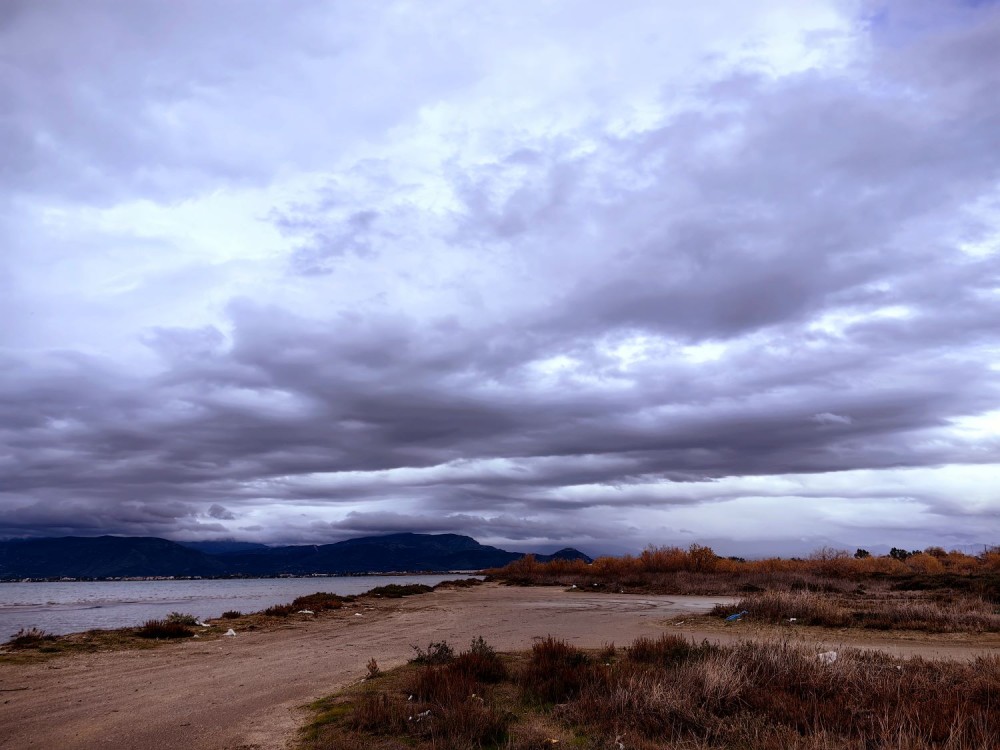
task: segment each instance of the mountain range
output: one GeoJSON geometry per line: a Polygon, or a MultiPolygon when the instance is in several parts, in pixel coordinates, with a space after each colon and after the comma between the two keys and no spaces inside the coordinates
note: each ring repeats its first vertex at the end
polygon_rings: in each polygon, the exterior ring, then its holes
{"type": "MultiPolygon", "coordinates": [[[[103,578],[176,576],[226,577],[231,576],[264,577],[280,575],[341,574],[391,572],[420,572],[481,569],[502,566],[525,555],[481,544],[471,537],[453,534],[397,534],[357,538],[324,545],[269,546],[242,542],[176,542],[154,537],[69,537],[0,541],[0,580],[17,580],[27,578],[103,578]]],[[[540,562],[555,559],[591,559],[577,550],[567,547],[551,555],[535,555],[540,562]]]]}

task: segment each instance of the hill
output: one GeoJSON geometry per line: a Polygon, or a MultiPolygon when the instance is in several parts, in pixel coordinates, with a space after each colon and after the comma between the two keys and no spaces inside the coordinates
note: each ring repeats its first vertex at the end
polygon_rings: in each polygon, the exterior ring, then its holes
{"type": "MultiPolygon", "coordinates": [[[[364,573],[368,572],[473,570],[502,566],[524,555],[481,544],[470,537],[453,534],[436,535],[400,533],[390,535],[352,539],[326,545],[303,545],[272,547],[242,543],[178,543],[154,537],[70,537],[0,542],[0,579],[45,578],[102,578],[168,576],[255,576],[364,573]]],[[[551,555],[536,555],[540,561],[555,559],[591,559],[576,550],[568,548],[551,555]]]]}

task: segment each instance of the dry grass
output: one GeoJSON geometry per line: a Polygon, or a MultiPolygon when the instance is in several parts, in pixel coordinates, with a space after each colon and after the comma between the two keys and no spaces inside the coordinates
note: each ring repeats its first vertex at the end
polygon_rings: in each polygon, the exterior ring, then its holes
{"type": "Polygon", "coordinates": [[[744,643],[726,647],[691,643],[672,636],[636,641],[626,648],[587,653],[550,637],[535,644],[529,653],[503,657],[509,677],[487,685],[453,666],[463,657],[443,666],[409,666],[366,684],[360,691],[314,706],[322,713],[304,740],[310,748],[503,748],[510,750],[561,746],[639,750],[686,748],[831,749],[855,750],[944,748],[966,750],[995,747],[1000,727],[1000,656],[981,657],[972,663],[896,660],[878,652],[844,651],[833,664],[822,663],[813,650],[783,642],[744,643]]]}
{"type": "Polygon", "coordinates": [[[136,636],[140,638],[155,639],[169,639],[188,638],[193,636],[194,632],[182,622],[168,620],[149,620],[136,630],[136,636]]]}
{"type": "Polygon", "coordinates": [[[555,560],[542,564],[529,555],[501,568],[488,571],[491,578],[515,585],[576,585],[578,590],[610,591],[632,593],[732,595],[770,590],[846,593],[860,584],[902,590],[942,590],[968,594],[1000,605],[1000,552],[991,552],[976,556],[934,548],[902,557],[882,556],[853,557],[844,551],[824,548],[803,559],[774,558],[748,561],[717,556],[710,548],[695,544],[685,550],[674,547],[650,547],[638,556],[602,557],[589,564],[579,560],[555,560]]]}
{"type": "Polygon", "coordinates": [[[995,606],[983,600],[967,596],[951,596],[934,599],[867,598],[823,595],[806,592],[769,591],[747,595],[734,605],[716,607],[711,614],[725,616],[745,610],[749,613],[746,619],[778,624],[795,619],[797,624],[833,627],[858,627],[882,630],[917,630],[929,632],[1000,632],[1000,613],[995,606]]]}

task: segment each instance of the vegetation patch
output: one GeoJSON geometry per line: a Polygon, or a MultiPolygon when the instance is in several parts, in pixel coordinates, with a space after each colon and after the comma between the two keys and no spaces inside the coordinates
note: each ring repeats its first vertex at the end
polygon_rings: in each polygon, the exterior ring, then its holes
{"type": "Polygon", "coordinates": [[[423,584],[389,584],[382,586],[376,587],[367,592],[367,595],[384,598],[399,598],[433,592],[433,587],[423,584]]]}
{"type": "Polygon", "coordinates": [[[594,750],[612,748],[643,750],[682,748],[843,749],[896,748],[970,750],[993,746],[996,738],[996,708],[1000,699],[1000,656],[981,657],[972,663],[895,659],[879,652],[844,650],[834,659],[820,658],[814,649],[782,642],[744,643],[728,646],[697,644],[671,635],[635,641],[622,650],[609,645],[597,652],[583,651],[555,638],[540,639],[527,653],[498,655],[482,641],[443,664],[414,663],[370,679],[349,691],[313,704],[316,718],[303,735],[303,746],[316,749],[351,748],[442,750],[493,748],[516,750],[562,746],[594,750]],[[503,665],[499,671],[469,669],[468,655],[489,653],[503,665]]]}
{"type": "Polygon", "coordinates": [[[148,620],[134,632],[138,638],[154,639],[175,639],[192,637],[195,633],[186,625],[179,622],[173,622],[168,619],[166,620],[148,620]]]}
{"type": "Polygon", "coordinates": [[[805,592],[766,591],[746,595],[733,605],[716,605],[711,614],[725,616],[746,610],[746,619],[775,624],[790,623],[840,628],[855,627],[883,630],[918,630],[928,632],[1000,632],[1000,613],[995,605],[975,597],[951,595],[934,599],[866,598],[862,596],[834,596],[805,592]]]}

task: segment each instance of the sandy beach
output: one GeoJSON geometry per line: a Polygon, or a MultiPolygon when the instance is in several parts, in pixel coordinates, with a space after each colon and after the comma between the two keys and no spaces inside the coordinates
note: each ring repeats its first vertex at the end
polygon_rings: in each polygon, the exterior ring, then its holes
{"type": "MultiPolygon", "coordinates": [[[[479,634],[501,651],[530,647],[532,638],[552,635],[583,647],[598,647],[611,641],[623,646],[640,635],[657,635],[665,629],[691,637],[726,642],[751,637],[774,637],[775,631],[716,626],[701,619],[694,628],[675,624],[683,615],[703,613],[725,597],[615,595],[567,592],[557,588],[511,588],[491,584],[471,589],[447,590],[402,600],[368,602],[311,620],[305,616],[266,632],[240,632],[234,638],[188,640],[153,650],[70,655],[26,665],[0,664],[0,748],[107,748],[111,750],[187,748],[194,750],[269,750],[289,747],[306,716],[301,706],[364,677],[368,660],[374,657],[384,670],[403,663],[413,655],[412,646],[442,640],[462,648],[479,634]]],[[[930,657],[969,658],[1000,649],[1000,636],[876,638],[854,633],[799,630],[791,635],[828,646],[848,645],[930,657]]]]}

